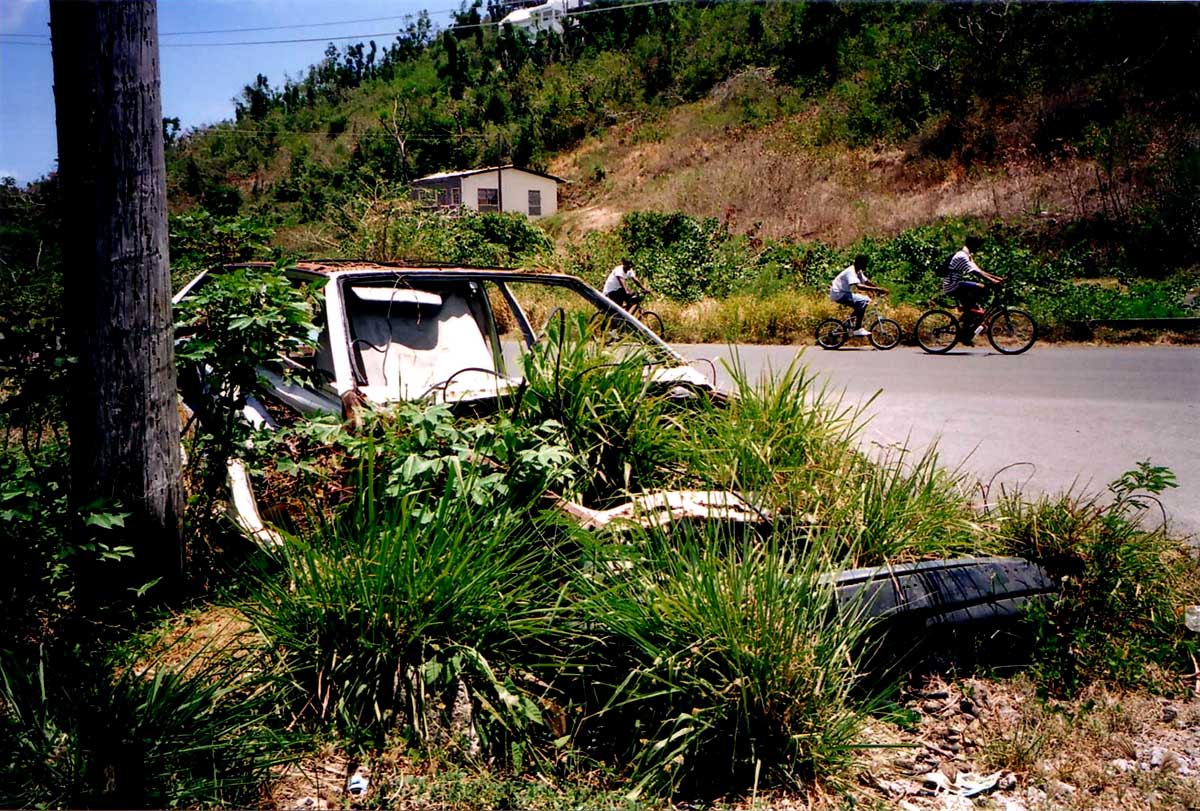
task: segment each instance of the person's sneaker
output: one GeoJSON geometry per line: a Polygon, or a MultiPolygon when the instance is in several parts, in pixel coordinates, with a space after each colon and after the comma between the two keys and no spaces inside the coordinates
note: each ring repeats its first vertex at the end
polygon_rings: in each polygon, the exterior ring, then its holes
{"type": "Polygon", "coordinates": [[[850,334],[854,337],[870,337],[870,331],[864,328],[860,328],[855,330],[850,334]]]}

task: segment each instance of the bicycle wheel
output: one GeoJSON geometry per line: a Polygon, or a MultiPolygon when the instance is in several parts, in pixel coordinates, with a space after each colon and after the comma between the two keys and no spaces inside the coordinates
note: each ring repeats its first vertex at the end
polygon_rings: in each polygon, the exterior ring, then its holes
{"type": "Polygon", "coordinates": [[[987,330],[988,340],[997,351],[1004,354],[1019,354],[1028,350],[1037,339],[1037,328],[1032,316],[1022,310],[1006,309],[991,319],[987,330]]]}
{"type": "Polygon", "coordinates": [[[896,321],[889,319],[879,319],[871,326],[869,339],[872,346],[879,350],[888,350],[895,347],[899,343],[902,332],[900,325],[896,321]]]}
{"type": "Polygon", "coordinates": [[[636,316],[638,319],[661,339],[665,340],[666,336],[664,322],[656,312],[647,310],[641,310],[636,316]]]}
{"type": "Polygon", "coordinates": [[[914,331],[916,339],[921,348],[927,352],[935,354],[947,353],[958,341],[958,320],[953,314],[943,310],[932,310],[926,312],[918,319],[914,331]]]}
{"type": "Polygon", "coordinates": [[[849,332],[843,323],[834,319],[824,319],[818,326],[815,333],[817,344],[824,349],[838,349],[845,343],[849,336],[849,332]]]}

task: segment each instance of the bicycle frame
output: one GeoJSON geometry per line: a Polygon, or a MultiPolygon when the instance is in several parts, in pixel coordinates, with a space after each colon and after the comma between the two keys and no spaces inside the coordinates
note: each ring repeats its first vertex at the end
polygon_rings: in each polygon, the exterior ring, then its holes
{"type": "MultiPolygon", "coordinates": [[[[869,328],[869,325],[877,324],[885,319],[884,313],[876,300],[872,300],[864,312],[861,320],[862,328],[869,328]]],[[[853,329],[853,309],[844,319],[840,319],[843,325],[848,329],[853,329]]]]}

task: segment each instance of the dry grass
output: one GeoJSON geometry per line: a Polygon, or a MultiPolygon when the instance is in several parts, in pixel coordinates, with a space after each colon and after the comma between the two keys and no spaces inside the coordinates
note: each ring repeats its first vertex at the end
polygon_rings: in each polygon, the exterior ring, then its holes
{"type": "Polygon", "coordinates": [[[1097,688],[1070,702],[1044,702],[1031,682],[1021,678],[1009,681],[970,679],[954,682],[933,679],[909,693],[904,707],[915,715],[915,722],[903,728],[882,721],[869,727],[870,742],[880,747],[866,757],[860,769],[858,799],[864,807],[924,809],[953,807],[945,793],[927,782],[937,772],[952,782],[958,774],[981,775],[1001,773],[996,788],[976,798],[975,807],[1045,809],[1179,809],[1195,809],[1200,798],[1200,780],[1195,769],[1200,746],[1200,698],[1168,700],[1144,694],[1116,693],[1097,688]]]}
{"type": "Polygon", "coordinates": [[[724,218],[739,232],[755,231],[765,238],[820,239],[842,247],[867,234],[889,234],[947,216],[1011,217],[1021,214],[1083,213],[1076,209],[1090,199],[1084,187],[1092,175],[1074,161],[1047,167],[1030,161],[1009,162],[1002,170],[967,172],[958,164],[945,161],[910,161],[902,149],[851,150],[805,146],[810,140],[812,112],[801,113],[758,129],[724,124],[719,102],[711,99],[675,108],[654,125],[659,138],[645,139],[646,124],[627,123],[556,158],[549,171],[574,181],[564,202],[564,233],[572,234],[611,227],[619,211],[658,210],[724,218]],[[596,180],[596,169],[603,169],[603,180],[596,180]]]}
{"type": "Polygon", "coordinates": [[[232,608],[215,606],[199,611],[182,614],[174,618],[169,626],[161,630],[161,635],[149,641],[148,647],[140,658],[141,662],[152,662],[155,669],[191,671],[200,668],[213,659],[227,656],[240,640],[255,644],[262,642],[241,612],[232,608]]]}
{"type": "MultiPolygon", "coordinates": [[[[707,299],[691,304],[683,305],[665,301],[652,301],[649,306],[663,317],[670,341],[684,343],[724,343],[729,342],[790,345],[814,343],[814,332],[818,323],[825,318],[846,318],[849,310],[830,301],[824,294],[811,292],[789,292],[761,298],[747,295],[732,296],[723,300],[707,299]]],[[[910,336],[921,310],[911,305],[885,306],[882,310],[883,315],[899,322],[906,336],[910,336]]]]}

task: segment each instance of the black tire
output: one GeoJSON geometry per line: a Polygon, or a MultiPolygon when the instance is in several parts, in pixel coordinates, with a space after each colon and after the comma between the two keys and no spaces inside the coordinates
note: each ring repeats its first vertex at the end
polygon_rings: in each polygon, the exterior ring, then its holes
{"type": "Polygon", "coordinates": [[[1024,311],[1015,309],[1007,309],[990,320],[987,331],[988,340],[997,351],[1004,354],[1020,354],[1031,348],[1037,338],[1037,326],[1031,315],[1024,311]]]}
{"type": "Polygon", "coordinates": [[[826,319],[819,323],[815,332],[816,342],[821,348],[832,350],[840,348],[849,337],[849,332],[844,323],[834,319],[826,319]]]}
{"type": "Polygon", "coordinates": [[[655,311],[644,310],[638,313],[636,317],[656,335],[659,339],[666,340],[666,335],[664,322],[655,311]]]}
{"type": "Polygon", "coordinates": [[[953,314],[944,310],[929,310],[918,319],[914,329],[914,334],[917,342],[925,352],[935,354],[942,354],[950,351],[957,342],[959,325],[958,320],[953,314]]]}
{"type": "Polygon", "coordinates": [[[898,322],[890,319],[879,319],[870,329],[869,342],[878,350],[889,350],[898,345],[902,335],[902,330],[898,322]]]}
{"type": "Polygon", "coordinates": [[[1057,584],[1041,566],[1020,558],[989,557],[985,558],[965,558],[844,571],[833,576],[839,610],[864,615],[906,628],[968,627],[1000,624],[1018,619],[1031,601],[1046,599],[1057,592],[1057,584]]]}

